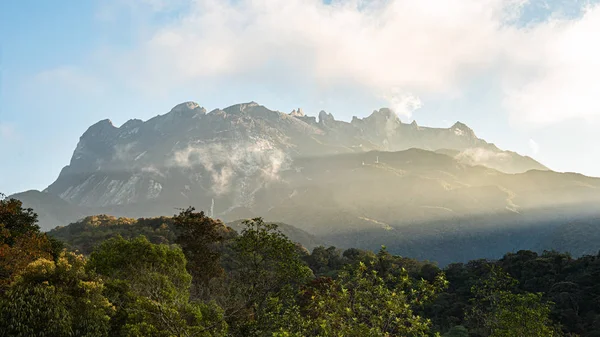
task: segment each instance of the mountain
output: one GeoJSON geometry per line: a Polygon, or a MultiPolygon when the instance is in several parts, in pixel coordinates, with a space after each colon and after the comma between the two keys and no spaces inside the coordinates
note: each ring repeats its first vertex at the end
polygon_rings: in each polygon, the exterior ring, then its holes
{"type": "Polygon", "coordinates": [[[404,123],[389,109],[381,109],[362,119],[354,117],[351,122],[338,121],[332,115],[322,111],[317,118],[308,116],[300,109],[287,113],[270,110],[254,102],[208,112],[196,103],[188,102],[176,106],[168,113],[146,121],[132,120],[117,128],[107,119],[90,127],[81,137],[70,163],[43,193],[44,201],[31,192],[19,196],[26,204],[37,209],[36,204],[56,205],[44,208],[45,228],[75,221],[83,215],[104,214],[134,218],[174,215],[181,208],[191,205],[225,221],[261,216],[269,221],[282,222],[336,246],[376,249],[383,243],[393,252],[444,263],[482,257],[494,257],[516,249],[546,248],[555,230],[569,221],[584,221],[600,212],[600,179],[569,173],[553,172],[531,158],[500,149],[476,136],[473,130],[459,122],[448,128],[430,128],[404,123]]]}
{"type": "Polygon", "coordinates": [[[404,125],[390,109],[380,109],[364,119],[355,118],[349,123],[335,120],[333,116],[322,111],[318,121],[296,110],[289,114],[270,110],[256,103],[238,104],[222,110],[217,109],[208,113],[196,103],[188,102],[176,106],[169,113],[145,121],[131,120],[117,128],[107,119],[92,126],[82,135],[69,165],[64,168],[57,180],[45,190],[71,203],[87,207],[100,207],[148,203],[163,199],[182,201],[197,200],[203,203],[210,203],[212,198],[229,199],[218,204],[219,212],[250,204],[255,192],[267,182],[277,180],[281,171],[290,168],[293,161],[298,158],[324,156],[346,153],[362,153],[373,150],[396,151],[417,148],[432,150],[449,149],[460,151],[458,156],[470,164],[482,164],[505,169],[510,172],[547,168],[532,160],[525,160],[527,165],[509,165],[522,157],[502,150],[476,137],[473,131],[461,122],[447,129],[440,129],[420,127],[414,123],[404,125]]]}
{"type": "Polygon", "coordinates": [[[597,244],[600,242],[600,217],[588,217],[590,218],[577,219],[561,224],[549,235],[541,242],[539,248],[548,250],[553,249],[557,251],[569,251],[573,256],[596,255],[600,252],[600,245],[597,244]]]}
{"type": "Polygon", "coordinates": [[[62,199],[57,196],[44,192],[31,190],[24,192],[15,194],[9,197],[22,201],[25,208],[33,208],[38,217],[38,219],[41,229],[46,231],[55,227],[71,223],[89,214],[95,214],[94,210],[71,204],[62,199]]]}
{"type": "Polygon", "coordinates": [[[482,147],[476,148],[469,148],[462,151],[450,149],[439,149],[434,152],[447,155],[453,157],[463,164],[472,165],[480,165],[496,169],[502,172],[509,173],[522,173],[531,170],[547,170],[549,169],[539,163],[532,158],[527,156],[523,156],[511,151],[503,151],[486,149],[482,147]]]}

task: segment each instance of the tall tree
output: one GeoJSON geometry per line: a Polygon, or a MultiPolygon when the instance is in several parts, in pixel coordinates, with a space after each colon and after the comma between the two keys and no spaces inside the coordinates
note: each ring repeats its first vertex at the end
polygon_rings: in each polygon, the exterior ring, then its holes
{"type": "Polygon", "coordinates": [[[217,244],[223,241],[223,232],[226,228],[220,221],[214,220],[204,214],[204,212],[195,212],[194,208],[190,207],[173,218],[175,228],[178,233],[176,241],[181,247],[188,262],[187,267],[195,283],[200,287],[195,291],[203,291],[206,297],[210,295],[207,292],[210,280],[223,275],[223,269],[220,263],[221,254],[217,244]]]}
{"type": "Polygon", "coordinates": [[[312,275],[310,268],[301,260],[299,248],[283,234],[278,229],[276,224],[265,223],[261,218],[244,221],[245,228],[235,240],[232,246],[233,254],[231,262],[232,266],[230,286],[232,297],[238,299],[236,306],[230,308],[229,312],[233,327],[238,335],[246,336],[263,335],[274,328],[273,318],[278,316],[282,306],[293,300],[296,290],[302,284],[312,275]],[[245,315],[241,321],[237,320],[240,314],[245,315]]]}

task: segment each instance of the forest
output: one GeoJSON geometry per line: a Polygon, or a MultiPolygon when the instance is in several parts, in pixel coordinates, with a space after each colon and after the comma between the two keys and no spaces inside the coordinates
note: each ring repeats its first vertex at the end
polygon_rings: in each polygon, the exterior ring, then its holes
{"type": "Polygon", "coordinates": [[[438,336],[442,337],[577,336],[585,337],[600,336],[600,254],[573,258],[568,253],[521,251],[508,253],[498,260],[474,260],[467,263],[452,263],[441,269],[434,263],[390,254],[383,245],[378,252],[318,246],[311,251],[287,237],[276,224],[264,222],[261,218],[245,220],[239,232],[193,208],[183,209],[175,216],[144,219],[130,219],[99,215],[46,233],[40,232],[35,211],[24,207],[19,200],[0,197],[0,336],[170,336],[271,336],[275,337],[326,336],[438,336]]]}

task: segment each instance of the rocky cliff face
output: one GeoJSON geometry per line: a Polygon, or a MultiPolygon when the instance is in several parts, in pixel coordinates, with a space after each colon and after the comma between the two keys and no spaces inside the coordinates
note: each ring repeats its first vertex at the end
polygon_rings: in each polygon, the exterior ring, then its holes
{"type": "Polygon", "coordinates": [[[210,205],[217,200],[212,212],[219,214],[254,205],[256,193],[266,186],[280,182],[282,171],[302,169],[295,164],[297,159],[347,153],[360,153],[374,150],[395,151],[416,148],[441,151],[471,165],[482,164],[509,172],[521,172],[531,169],[545,169],[542,165],[529,158],[503,151],[477,137],[472,129],[459,122],[450,128],[429,128],[403,123],[390,109],[381,109],[362,119],[354,117],[351,122],[337,121],[332,115],[322,111],[317,118],[305,116],[301,109],[286,113],[270,110],[254,102],[218,109],[208,112],[193,101],[176,105],[169,113],[145,121],[131,120],[117,128],[107,119],[92,126],[82,135],[69,165],[64,168],[59,177],[46,191],[72,204],[88,207],[107,208],[134,205],[151,209],[153,204],[178,206],[190,204],[191,199],[195,204],[210,205]]]}

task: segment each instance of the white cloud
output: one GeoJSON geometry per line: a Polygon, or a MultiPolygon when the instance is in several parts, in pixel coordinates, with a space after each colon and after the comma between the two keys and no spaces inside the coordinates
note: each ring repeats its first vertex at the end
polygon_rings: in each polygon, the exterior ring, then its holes
{"type": "Polygon", "coordinates": [[[492,151],[482,148],[470,148],[459,153],[456,157],[456,159],[466,162],[472,165],[479,165],[487,163],[499,163],[510,159],[510,155],[506,153],[492,151]]]}
{"type": "Polygon", "coordinates": [[[216,195],[221,195],[243,187],[244,183],[239,184],[238,180],[259,175],[267,181],[278,180],[280,171],[288,164],[289,158],[269,141],[264,139],[255,139],[255,143],[242,143],[222,144],[218,143],[200,144],[175,151],[166,164],[171,167],[193,168],[200,165],[211,176],[212,182],[211,188],[216,195]]]}
{"type": "Polygon", "coordinates": [[[402,117],[405,117],[411,120],[413,112],[421,108],[423,104],[422,103],[419,97],[416,96],[409,92],[403,91],[399,89],[393,89],[390,94],[383,96],[389,104],[391,109],[397,114],[402,117]]]}
{"type": "Polygon", "coordinates": [[[573,118],[579,118],[589,121],[600,121],[600,70],[600,46],[597,42],[600,29],[600,5],[588,8],[579,20],[554,20],[538,26],[522,34],[514,48],[519,51],[512,54],[513,68],[512,77],[506,80],[505,85],[506,92],[505,105],[514,121],[529,125],[542,126],[560,122],[573,118]]]}
{"type": "MultiPolygon", "coordinates": [[[[529,25],[516,25],[523,7],[532,2],[539,4],[541,0],[462,0],[448,1],[426,0],[338,0],[328,5],[319,0],[194,0],[183,6],[180,0],[176,6],[187,9],[175,19],[155,29],[148,35],[144,34],[134,50],[123,53],[116,52],[108,58],[124,81],[141,88],[159,90],[197,83],[205,83],[224,78],[231,81],[243,79],[251,83],[264,84],[275,77],[276,87],[292,86],[296,83],[322,88],[351,85],[375,97],[386,99],[391,108],[408,117],[421,106],[421,97],[431,94],[450,98],[459,96],[474,77],[484,74],[493,82],[502,83],[503,106],[514,123],[528,127],[541,126],[574,118],[600,121],[600,81],[600,47],[594,42],[600,27],[600,6],[590,6],[578,17],[564,18],[554,17],[529,25]]],[[[155,11],[171,11],[166,1],[153,0],[148,2],[155,11]]]]}
{"type": "Polygon", "coordinates": [[[517,0],[465,0],[445,2],[431,0],[411,1],[407,0],[337,1],[330,5],[323,4],[321,0],[242,0],[233,2],[217,0],[199,0],[191,3],[188,12],[178,21],[157,29],[151,37],[141,43],[139,50],[125,56],[119,55],[119,61],[129,60],[127,70],[135,69],[137,84],[146,86],[150,83],[165,86],[227,76],[248,76],[263,82],[274,66],[284,71],[286,81],[293,82],[299,78],[305,78],[322,87],[352,84],[371,92],[374,97],[386,96],[395,88],[406,88],[407,92],[394,95],[388,100],[390,104],[403,97],[415,96],[415,102],[421,93],[440,93],[454,96],[459,90],[458,84],[462,84],[472,73],[490,67],[498,58],[501,50],[496,38],[506,20],[515,15],[517,0]]]}
{"type": "Polygon", "coordinates": [[[533,154],[533,155],[537,155],[539,152],[539,144],[535,141],[532,139],[529,140],[529,145],[530,149],[533,154]]]}

